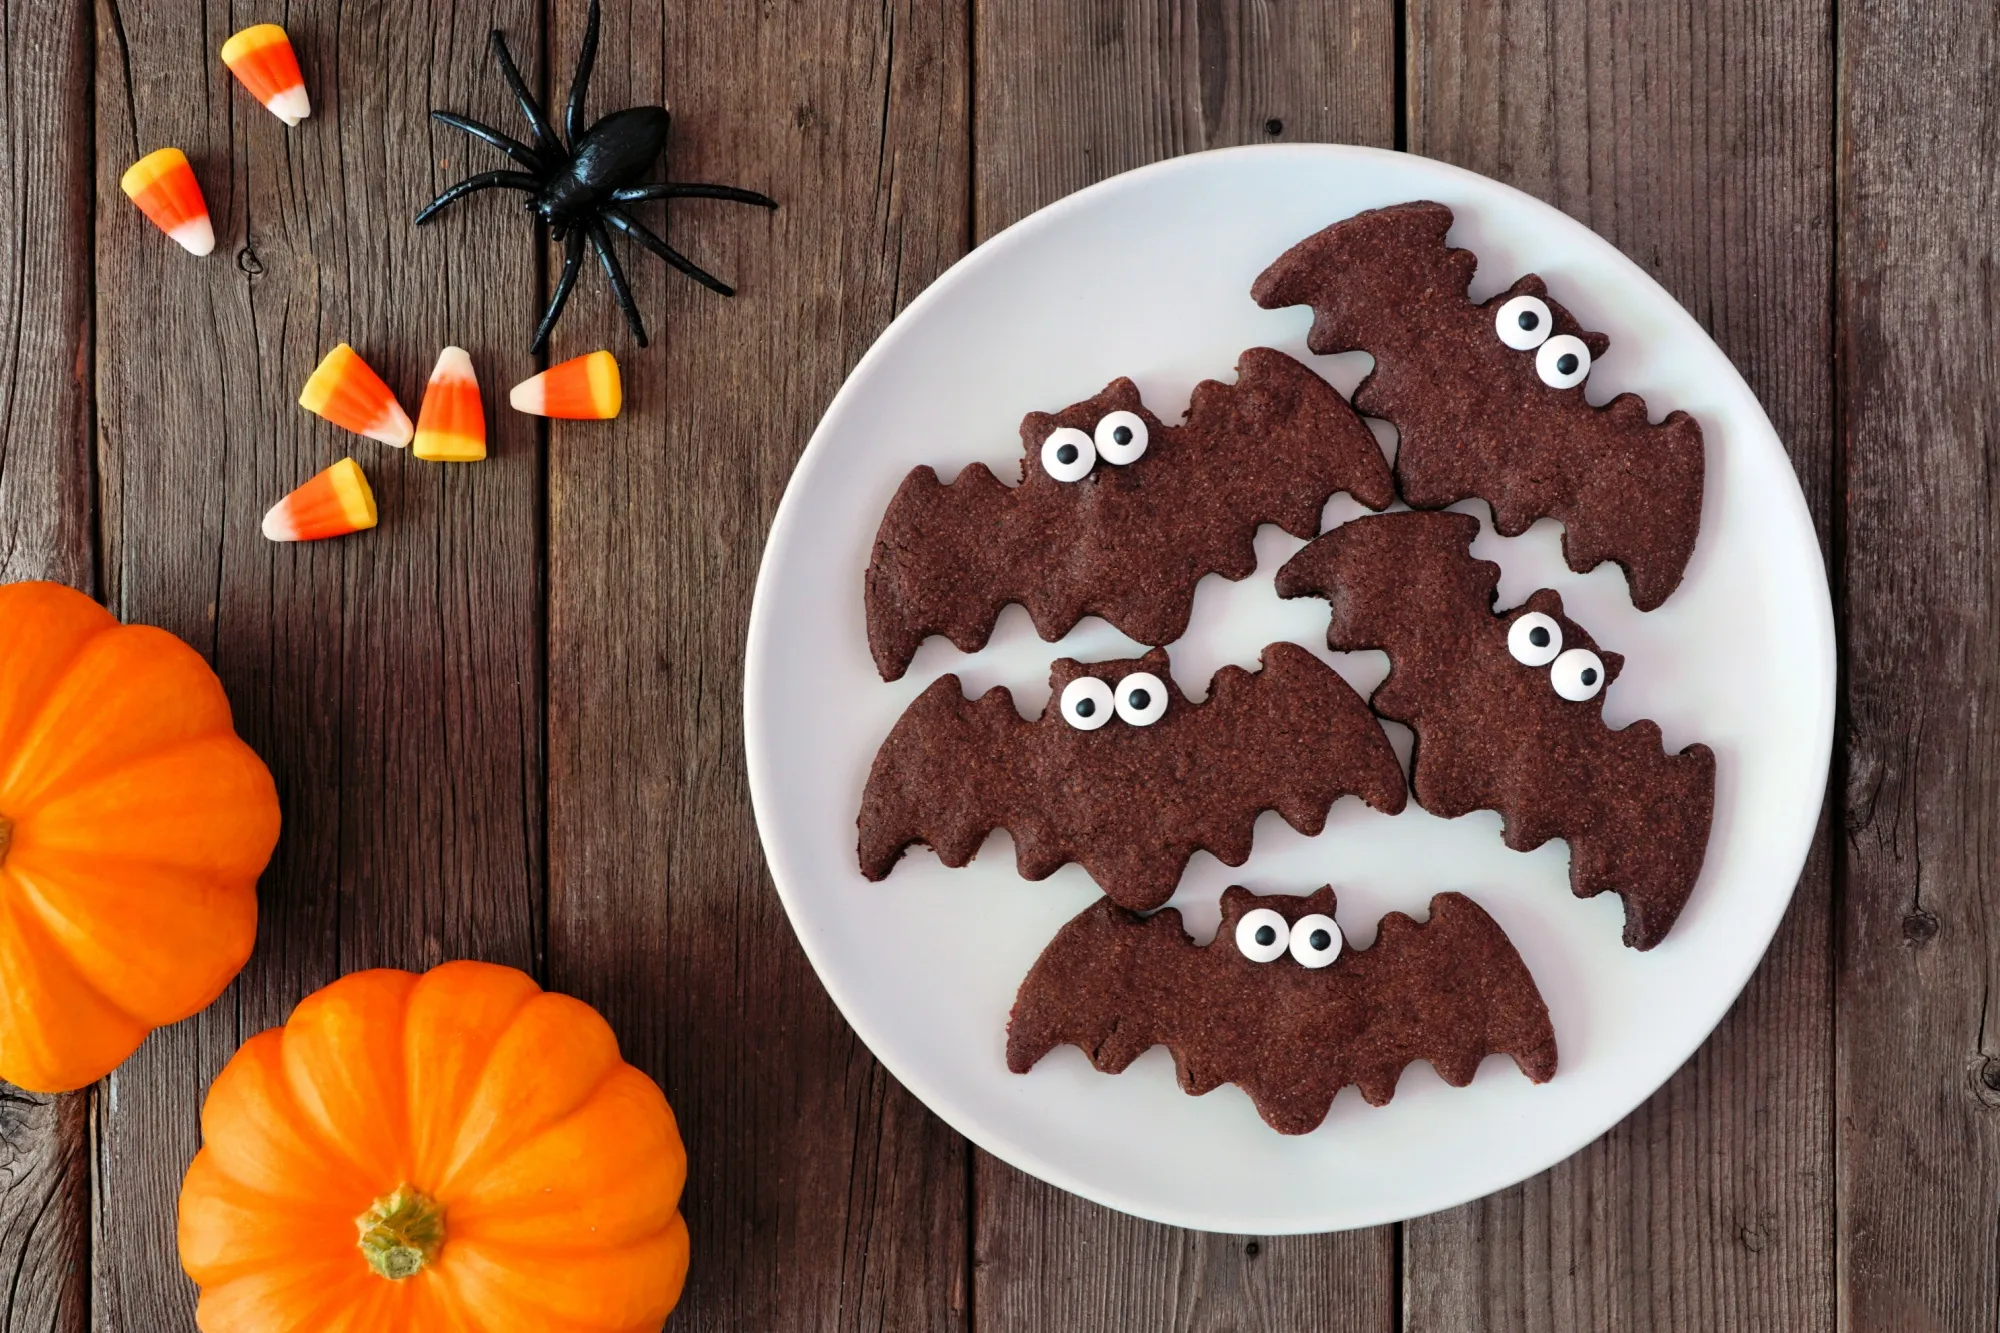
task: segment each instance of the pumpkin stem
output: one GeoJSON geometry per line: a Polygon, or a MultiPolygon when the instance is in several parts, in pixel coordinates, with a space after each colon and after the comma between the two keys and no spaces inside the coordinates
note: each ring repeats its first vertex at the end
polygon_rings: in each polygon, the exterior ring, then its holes
{"type": "Polygon", "coordinates": [[[434,1261],[444,1242],[443,1209],[436,1201],[405,1183],[389,1194],[377,1199],[367,1211],[355,1219],[359,1235],[358,1245],[372,1270],[381,1277],[396,1281],[413,1276],[434,1261]]]}
{"type": "Polygon", "coordinates": [[[0,864],[4,864],[10,846],[14,828],[13,822],[4,816],[0,816],[0,864]]]}

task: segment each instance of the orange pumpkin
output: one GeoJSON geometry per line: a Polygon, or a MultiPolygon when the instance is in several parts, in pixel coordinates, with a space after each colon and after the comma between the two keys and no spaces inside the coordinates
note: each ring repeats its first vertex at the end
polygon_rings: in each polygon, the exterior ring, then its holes
{"type": "Polygon", "coordinates": [[[387,969],[353,973],[303,1000],[285,1025],[248,1041],[217,1076],[202,1112],[203,1146],[189,1170],[180,1198],[179,1242],[182,1265],[201,1290],[196,1322],[208,1333],[656,1333],[679,1297],[688,1264],[688,1233],[678,1210],[686,1160],[673,1115],[656,1084],[620,1057],[615,1037],[597,1012],[509,967],[454,961],[422,975],[387,969]]]}
{"type": "Polygon", "coordinates": [[[0,1078],[36,1091],[64,1091],[91,1083],[121,1063],[153,1028],[194,1014],[216,998],[249,958],[256,925],[255,883],[275,847],[280,813],[270,773],[237,737],[221,684],[199,654],[162,629],[122,625],[91,599],[58,584],[31,582],[0,587],[0,1078]]]}

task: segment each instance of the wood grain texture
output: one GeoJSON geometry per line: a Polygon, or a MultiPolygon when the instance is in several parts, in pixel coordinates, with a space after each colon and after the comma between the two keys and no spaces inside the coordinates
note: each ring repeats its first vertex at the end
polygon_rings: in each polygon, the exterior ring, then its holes
{"type": "Polygon", "coordinates": [[[2000,837],[2000,635],[1995,460],[2000,454],[2000,230],[2000,110],[1993,73],[2000,60],[2000,27],[1991,4],[1841,5],[1840,382],[1847,503],[1844,514],[1848,689],[1844,870],[1840,923],[1837,1094],[1842,1328],[1915,1331],[1992,1329],[2000,1298],[1994,1203],[2000,1196],[2000,1015],[1991,995],[2000,971],[1994,848],[2000,837]]]}
{"type": "Polygon", "coordinates": [[[1292,4],[1276,0],[983,0],[975,7],[975,236],[982,240],[1034,210],[1098,180],[1162,158],[1217,147],[1277,141],[1333,141],[1391,147],[1394,133],[1394,16],[1390,4],[1369,0],[1292,4]]]}
{"type": "Polygon", "coordinates": [[[1395,1228],[1386,1227],[1332,1236],[1242,1237],[1183,1230],[1125,1216],[1058,1190],[979,1152],[976,1182],[976,1328],[983,1330],[1134,1330],[1286,1333],[1335,1328],[1345,1333],[1388,1333],[1396,1327],[1394,1293],[1395,1228]]]}
{"type": "MultiPolygon", "coordinates": [[[[45,578],[94,591],[90,287],[90,34],[87,11],[66,5],[10,5],[0,32],[0,215],[10,222],[0,235],[0,433],[0,583],[45,578]]],[[[0,1084],[0,1271],[8,1276],[0,1307],[0,1329],[79,1333],[88,1322],[89,1150],[90,1091],[49,1098],[0,1084]]]]}
{"type": "Polygon", "coordinates": [[[532,233],[514,217],[416,231],[407,219],[436,189],[489,162],[462,138],[425,120],[433,102],[499,121],[510,109],[483,45],[495,21],[537,48],[539,12],[531,0],[460,6],[448,0],[295,8],[286,18],[314,100],[314,117],[290,131],[237,88],[215,53],[244,16],[208,6],[100,0],[96,116],[98,400],[106,582],[121,616],[168,627],[207,654],[225,683],[241,733],[274,770],[286,823],[262,886],[258,948],[238,982],[210,1011],[156,1035],[106,1083],[99,1118],[95,1320],[107,1330],[188,1330],[194,1295],[173,1254],[174,1197],[198,1141],[198,1112],[207,1083],[243,1037],[281,1021],[302,996],[347,970],[381,964],[420,968],[461,955],[534,967],[541,905],[542,739],[538,443],[534,423],[501,409],[498,391],[534,368],[524,349],[540,296],[532,233]],[[349,340],[415,411],[431,364],[447,341],[468,348],[486,381],[492,456],[476,466],[436,466],[343,432],[295,407],[297,392],[323,352],[349,340]],[[312,473],[351,453],[371,477],[383,516],[377,530],[322,544],[272,545],[257,530],[264,508],[312,473]],[[217,252],[199,261],[169,244],[123,198],[117,176],[140,153],[168,143],[188,151],[216,222],[217,252]]]}
{"type": "MultiPolygon", "coordinates": [[[[752,186],[781,200],[778,213],[699,201],[673,204],[670,241],[741,290],[725,301],[622,245],[655,346],[641,351],[627,335],[600,274],[586,273],[550,349],[557,359],[609,345],[624,365],[625,413],[614,423],[551,423],[549,442],[549,967],[552,983],[603,1008],[633,1061],[663,1083],[688,1143],[692,1270],[675,1329],[954,1329],[967,1321],[964,1146],[879,1068],[842,1021],[799,950],[762,864],[748,797],[741,740],[742,651],[762,541],[797,456],[839,382],[891,316],[961,252],[966,231],[966,11],[948,0],[700,6],[670,0],[613,0],[590,102],[593,113],[668,100],[676,112],[666,175],[752,186]]],[[[585,16],[581,5],[560,5],[550,49],[564,91],[585,16]]]]}
{"type": "MultiPolygon", "coordinates": [[[[1468,6],[1412,0],[1408,48],[1410,149],[1460,163],[1531,191],[1585,222],[1641,263],[1696,315],[1743,372],[1785,440],[1825,542],[1833,497],[1831,343],[1833,62],[1826,5],[1706,0],[1690,7],[1519,0],[1468,6]]],[[[1406,1327],[1411,1330],[1819,1329],[1831,1325],[1834,1278],[1830,1058],[1830,857],[1823,829],[1781,931],[1743,997],[1694,1060],[1628,1120],[1571,1160],[1514,1190],[1406,1227],[1406,1327]]]]}
{"type": "MultiPolygon", "coordinates": [[[[983,239],[1054,199],[1115,173],[1180,153],[1244,143],[1327,140],[1388,146],[1394,136],[1394,15],[1387,4],[1290,5],[1261,0],[1086,0],[983,0],[975,9],[974,236],[983,239]]],[[[1393,1229],[1326,1237],[1263,1239],[1179,1231],[1122,1216],[1042,1184],[983,1154],[976,1154],[974,1189],[975,1326],[981,1330],[1154,1328],[1184,1330],[1390,1329],[1395,1322],[1393,1229]]]]}

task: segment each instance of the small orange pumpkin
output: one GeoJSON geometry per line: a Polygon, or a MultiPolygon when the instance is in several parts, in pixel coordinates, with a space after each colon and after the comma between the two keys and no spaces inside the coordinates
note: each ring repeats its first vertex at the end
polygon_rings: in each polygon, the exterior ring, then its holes
{"type": "Polygon", "coordinates": [[[67,1091],[95,1081],[121,1063],[153,1028],[199,1012],[218,996],[248,959],[257,925],[256,882],[275,846],[280,815],[272,776],[237,736],[220,682],[199,655],[169,632],[124,625],[86,596],[54,583],[28,582],[0,587],[0,979],[0,1078],[35,1091],[67,1091]]]}
{"type": "Polygon", "coordinates": [[[453,961],[420,976],[389,969],[352,973],[302,1001],[285,1024],[245,1042],[212,1084],[202,1115],[203,1146],[190,1167],[180,1197],[179,1243],[182,1266],[201,1289],[196,1322],[207,1333],[654,1333],[679,1299],[688,1263],[688,1232],[678,1210],[686,1160],[673,1115],[658,1086],[620,1057],[614,1034],[595,1010],[505,966],[453,961]]]}

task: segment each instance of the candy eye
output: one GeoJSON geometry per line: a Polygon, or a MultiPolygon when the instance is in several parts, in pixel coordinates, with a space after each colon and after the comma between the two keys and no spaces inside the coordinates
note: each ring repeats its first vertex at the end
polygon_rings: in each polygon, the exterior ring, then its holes
{"type": "Polygon", "coordinates": [[[1551,669],[1551,679],[1556,692],[1566,700],[1580,702],[1592,699],[1601,691],[1604,683],[1604,668],[1599,656],[1587,649],[1575,648],[1564,652],[1556,658],[1551,669]]]}
{"type": "Polygon", "coordinates": [[[1149,432],[1144,420],[1134,412],[1120,410],[1109,413],[1097,423],[1095,430],[1095,445],[1098,455],[1108,463],[1121,466],[1137,461],[1145,452],[1149,442],[1149,432]]]}
{"type": "Polygon", "coordinates": [[[1168,701],[1166,688],[1159,678],[1150,673],[1138,672],[1123,677],[1117,685],[1115,697],[1116,712],[1129,724],[1142,727],[1150,725],[1164,715],[1168,701]]]}
{"type": "Polygon", "coordinates": [[[1504,344],[1512,349],[1526,351],[1539,347],[1548,339],[1552,324],[1551,314],[1546,304],[1537,297],[1523,294],[1510,299],[1499,308],[1495,318],[1496,333],[1504,344]]]}
{"type": "Polygon", "coordinates": [[[1562,651],[1563,636],[1560,626],[1551,616],[1538,612],[1528,612],[1515,620],[1509,629],[1508,642],[1510,653],[1518,662],[1531,667],[1541,667],[1555,660],[1562,651]]]}
{"type": "Polygon", "coordinates": [[[1240,917],[1235,934],[1236,945],[1246,958],[1258,963],[1269,963],[1283,955],[1288,950],[1291,927],[1282,915],[1270,908],[1256,908],[1240,917]]]}
{"type": "Polygon", "coordinates": [[[1571,335],[1563,334],[1550,338],[1542,344],[1536,356],[1536,369],[1541,380],[1551,388],[1566,389],[1581,383],[1590,370],[1591,356],[1588,348],[1581,339],[1571,335]]]}
{"type": "Polygon", "coordinates": [[[1114,715],[1115,709],[1111,687],[1104,681],[1095,677],[1085,676],[1071,681],[1064,689],[1061,700],[1061,713],[1067,723],[1075,729],[1088,731],[1103,727],[1114,715]]]}
{"type": "Polygon", "coordinates": [[[1343,944],[1342,934],[1336,922],[1329,916],[1315,913],[1302,917],[1290,926],[1289,950],[1294,959],[1305,968],[1317,969],[1332,963],[1340,954],[1343,944]]]}
{"type": "Polygon", "coordinates": [[[1096,448],[1090,436],[1076,427],[1063,427],[1055,430],[1045,439],[1041,451],[1041,462],[1046,472],[1057,481],[1067,483],[1080,480],[1092,471],[1097,457],[1096,448]]]}

